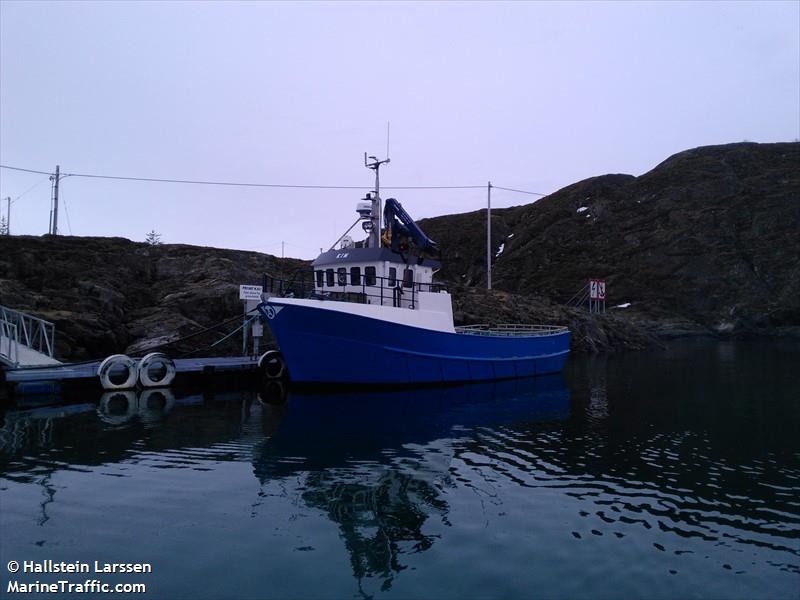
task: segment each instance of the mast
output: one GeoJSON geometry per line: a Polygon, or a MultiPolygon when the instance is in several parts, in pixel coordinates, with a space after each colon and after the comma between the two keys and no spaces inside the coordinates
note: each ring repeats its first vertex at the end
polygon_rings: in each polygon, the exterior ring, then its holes
{"type": "Polygon", "coordinates": [[[385,160],[380,161],[374,156],[367,156],[365,151],[364,158],[364,162],[366,167],[375,171],[375,188],[373,197],[371,198],[372,206],[372,215],[371,220],[372,224],[372,228],[369,234],[369,247],[381,247],[382,243],[381,236],[382,222],[382,201],[380,197],[380,189],[379,170],[381,165],[390,163],[388,156],[385,160]],[[369,157],[371,162],[367,162],[369,157]]]}

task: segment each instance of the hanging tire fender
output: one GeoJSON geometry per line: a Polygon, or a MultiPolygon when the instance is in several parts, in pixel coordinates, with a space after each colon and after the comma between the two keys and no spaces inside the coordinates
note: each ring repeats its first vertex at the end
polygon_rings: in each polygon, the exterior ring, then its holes
{"type": "Polygon", "coordinates": [[[258,365],[259,370],[267,379],[279,379],[283,377],[287,374],[286,363],[281,353],[276,350],[271,350],[266,352],[259,358],[258,365]]]}
{"type": "Polygon", "coordinates": [[[139,363],[138,368],[138,379],[142,386],[146,388],[163,387],[169,386],[174,380],[176,375],[176,369],[173,361],[163,353],[159,352],[153,352],[144,356],[139,363]],[[164,367],[164,375],[160,378],[152,378],[149,371],[151,367],[159,364],[164,367]]]}
{"type": "Polygon", "coordinates": [[[116,354],[108,357],[102,361],[98,367],[97,375],[104,390],[120,390],[131,389],[135,387],[138,377],[138,370],[135,360],[123,354],[116,354]],[[127,376],[125,380],[117,383],[113,382],[110,377],[111,370],[117,367],[122,367],[127,369],[127,376]]]}

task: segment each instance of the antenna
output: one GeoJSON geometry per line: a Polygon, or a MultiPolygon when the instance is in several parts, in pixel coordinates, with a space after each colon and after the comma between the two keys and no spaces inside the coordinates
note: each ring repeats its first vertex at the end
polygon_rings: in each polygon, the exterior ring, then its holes
{"type": "Polygon", "coordinates": [[[380,189],[379,170],[381,165],[390,163],[390,159],[379,160],[374,156],[368,156],[366,152],[364,154],[364,161],[365,167],[375,171],[375,192],[372,198],[372,215],[371,220],[373,226],[370,232],[369,243],[369,247],[382,247],[381,235],[382,203],[380,196],[380,189]]]}
{"type": "Polygon", "coordinates": [[[387,121],[387,148],[386,152],[387,160],[389,159],[390,155],[389,149],[390,145],[389,143],[390,141],[390,123],[391,122],[387,121]]]}

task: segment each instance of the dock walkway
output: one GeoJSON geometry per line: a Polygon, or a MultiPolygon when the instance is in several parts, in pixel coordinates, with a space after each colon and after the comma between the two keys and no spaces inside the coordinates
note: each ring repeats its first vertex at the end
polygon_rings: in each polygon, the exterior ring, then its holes
{"type": "MultiPolygon", "coordinates": [[[[55,325],[37,317],[0,305],[0,368],[3,372],[0,378],[18,389],[23,389],[16,384],[34,384],[83,380],[97,380],[101,359],[72,363],[63,363],[53,358],[55,325]]],[[[253,372],[259,368],[259,359],[256,355],[235,357],[203,357],[174,359],[175,374],[213,374],[253,372]]],[[[137,370],[139,359],[133,359],[135,363],[137,370]]]]}
{"type": "Polygon", "coordinates": [[[13,368],[31,366],[61,365],[53,356],[54,352],[54,336],[55,328],[54,324],[32,315],[0,305],[0,365],[13,368]]]}
{"type": "Polygon", "coordinates": [[[62,362],[26,346],[22,344],[18,344],[6,336],[0,335],[0,359],[8,363],[8,366],[46,366],[58,365],[62,362]],[[16,347],[12,348],[13,343],[16,347]]]}

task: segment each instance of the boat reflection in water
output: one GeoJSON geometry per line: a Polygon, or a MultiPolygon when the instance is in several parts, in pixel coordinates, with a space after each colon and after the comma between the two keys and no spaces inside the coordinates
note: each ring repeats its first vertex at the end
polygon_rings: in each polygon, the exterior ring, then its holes
{"type": "Polygon", "coordinates": [[[261,480],[293,474],[300,470],[324,469],[364,460],[380,460],[402,450],[407,444],[423,444],[442,438],[450,439],[468,436],[473,427],[489,427],[528,421],[562,421],[570,415],[569,394],[562,376],[557,374],[543,377],[508,380],[492,383],[412,389],[318,393],[287,390],[278,386],[258,391],[258,400],[269,408],[264,412],[266,429],[277,434],[265,440],[256,467],[256,474],[261,480]],[[280,419],[280,426],[269,421],[280,419]],[[285,457],[295,457],[288,463],[285,457]]]}
{"type": "Polygon", "coordinates": [[[277,481],[300,476],[301,497],[306,506],[321,510],[338,526],[360,589],[364,578],[378,577],[384,590],[391,587],[394,577],[405,568],[401,555],[428,550],[440,535],[427,531],[426,523],[432,520],[447,526],[449,508],[442,491],[453,486],[450,471],[451,459],[477,430],[511,425],[564,421],[570,414],[569,395],[561,374],[551,376],[463,386],[375,392],[349,392],[322,394],[290,392],[286,404],[276,403],[280,398],[280,385],[260,392],[262,416],[268,437],[255,447],[254,473],[266,490],[277,481]]]}

